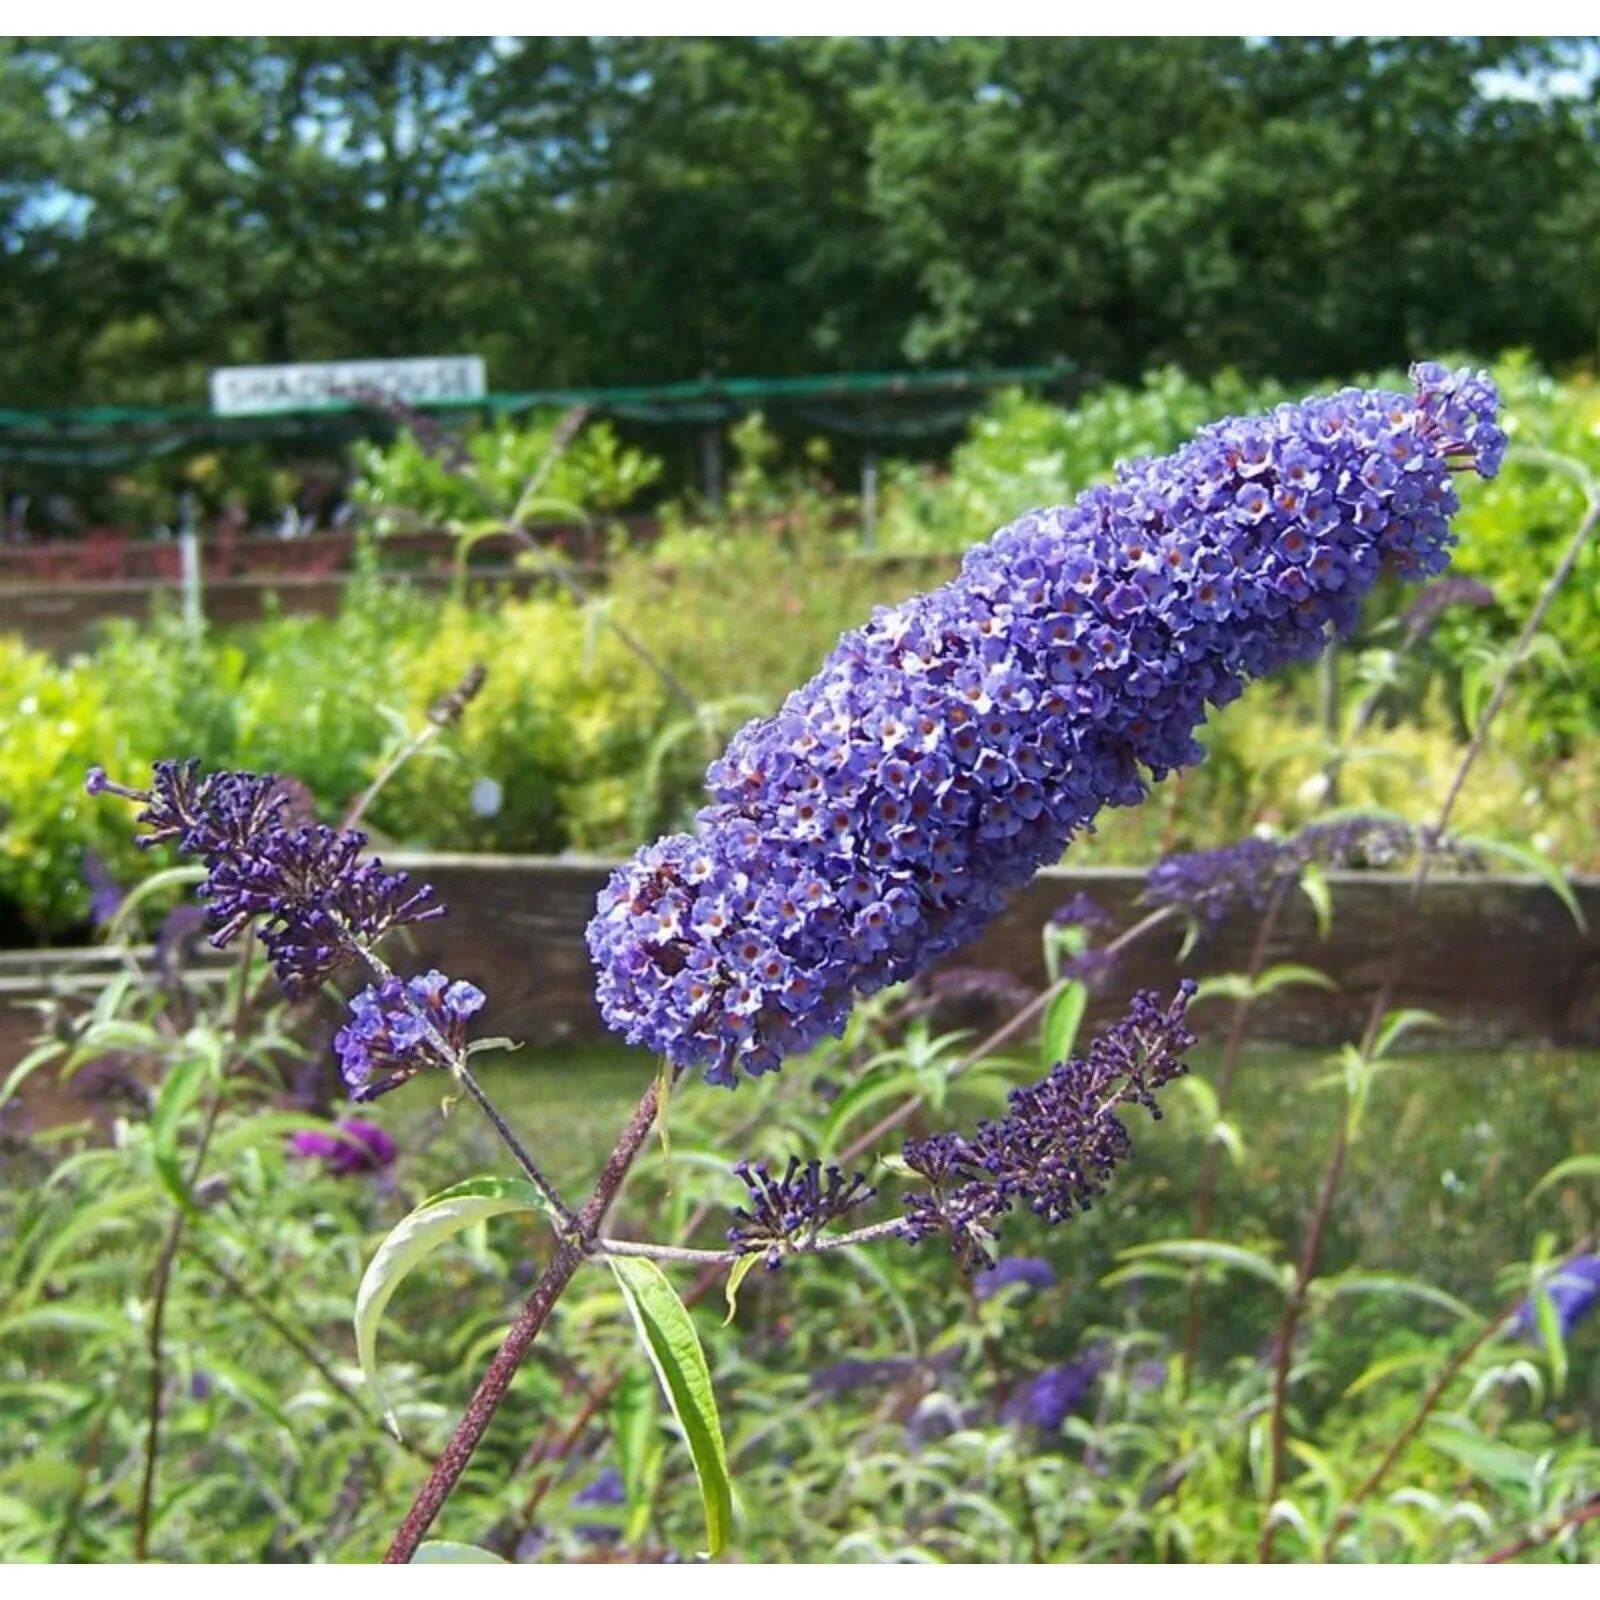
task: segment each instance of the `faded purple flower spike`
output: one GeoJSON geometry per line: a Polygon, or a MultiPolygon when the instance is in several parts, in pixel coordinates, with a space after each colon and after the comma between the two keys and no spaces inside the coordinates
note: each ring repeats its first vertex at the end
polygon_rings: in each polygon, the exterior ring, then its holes
{"type": "Polygon", "coordinates": [[[379,860],[361,858],[365,834],[300,820],[295,786],[276,777],[237,772],[200,773],[197,761],[156,762],[149,792],[112,783],[101,768],[91,768],[86,786],[91,794],[111,793],[140,802],[141,848],[172,841],[182,855],[199,857],[209,870],[196,895],[207,907],[214,947],[224,947],[254,922],[282,986],[292,998],[319,986],[337,966],[376,944],[391,928],[444,914],[427,886],[413,887],[403,873],[387,873],[379,860]]]}
{"type": "Polygon", "coordinates": [[[434,970],[406,981],[395,977],[357,993],[350,1001],[351,1020],[335,1034],[334,1043],[343,1076],[355,1100],[369,1101],[397,1087],[427,1068],[448,1069],[465,1048],[468,1021],[485,1005],[485,994],[471,983],[450,980],[444,973],[434,970]]]}
{"type": "Polygon", "coordinates": [[[876,1191],[859,1172],[847,1175],[834,1165],[824,1169],[817,1159],[804,1164],[792,1156],[783,1178],[774,1178],[763,1163],[740,1162],[734,1169],[751,1194],[750,1209],[737,1209],[727,1236],[736,1251],[747,1254],[764,1253],[767,1267],[776,1269],[786,1248],[815,1240],[820,1230],[874,1197],[876,1191]]]}
{"type": "Polygon", "coordinates": [[[289,1147],[292,1154],[301,1158],[320,1159],[332,1175],[341,1176],[380,1171],[392,1164],[397,1154],[397,1146],[391,1135],[375,1123],[355,1118],[338,1121],[333,1129],[304,1129],[290,1136],[289,1147]]]}
{"type": "Polygon", "coordinates": [[[1099,1377],[1104,1361],[1098,1353],[1092,1351],[1081,1359],[1047,1368],[1039,1373],[1007,1402],[1003,1414],[1006,1420],[1026,1423],[1046,1433],[1057,1433],[1067,1416],[1087,1399],[1099,1377]]]}
{"type": "Polygon", "coordinates": [[[1086,1058],[1058,1064],[1043,1081],[1011,1091],[1007,1113],[999,1120],[982,1122],[970,1140],[948,1132],[905,1145],[904,1161],[928,1183],[928,1192],[909,1196],[905,1209],[905,1237],[914,1242],[937,1233],[948,1234],[957,1261],[967,1272],[993,1266],[993,1227],[1019,1202],[1052,1225],[1067,1221],[1104,1194],[1116,1165],[1132,1153],[1132,1139],[1117,1112],[1137,1104],[1160,1118],[1156,1091],[1188,1069],[1183,1057],[1196,1041],[1182,1021],[1196,985],[1185,979],[1172,1002],[1164,1006],[1152,991],[1135,995],[1124,1018],[1093,1040],[1086,1058]]]}
{"type": "Polygon", "coordinates": [[[1194,730],[1249,679],[1319,652],[1330,626],[1347,630],[1382,567],[1418,579],[1447,565],[1457,469],[1493,474],[1505,447],[1488,378],[1421,365],[1411,395],[1354,389],[1208,428],[1175,455],[1121,466],[1115,484],[1088,490],[1070,506],[1029,513],[968,555],[951,585],[877,612],[865,627],[845,635],[818,674],[771,717],[748,724],[708,774],[710,801],[693,832],[653,843],[612,876],[588,933],[602,1012],[612,1028],[721,1084],[768,1070],[842,1025],[855,998],[906,978],[965,943],[1105,806],[1137,802],[1147,782],[1202,758],[1194,730]]]}
{"type": "MultiPolygon", "coordinates": [[[[1277,840],[1253,836],[1213,850],[1170,856],[1151,869],[1146,878],[1144,901],[1155,906],[1177,906],[1213,921],[1241,903],[1262,911],[1273,892],[1291,884],[1312,864],[1337,868],[1390,866],[1410,858],[1431,832],[1389,817],[1358,816],[1310,824],[1288,838],[1277,840]]],[[[1471,864],[1471,853],[1446,836],[1435,841],[1435,850],[1461,865],[1471,864]]]]}
{"type": "Polygon", "coordinates": [[[1025,1257],[1001,1257],[993,1267],[977,1274],[973,1280],[974,1292],[979,1300],[987,1300],[1008,1287],[1020,1285],[1030,1290],[1042,1290],[1054,1286],[1057,1280],[1055,1271],[1049,1262],[1039,1258],[1025,1257]]]}

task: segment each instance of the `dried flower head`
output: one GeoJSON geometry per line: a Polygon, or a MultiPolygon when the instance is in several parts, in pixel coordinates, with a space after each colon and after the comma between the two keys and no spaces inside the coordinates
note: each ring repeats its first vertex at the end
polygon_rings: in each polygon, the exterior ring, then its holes
{"type": "Polygon", "coordinates": [[[743,1254],[764,1253],[768,1268],[777,1268],[786,1249],[813,1243],[821,1230],[874,1197],[876,1191],[859,1172],[848,1175],[815,1159],[803,1164],[792,1156],[782,1178],[774,1178],[764,1163],[740,1162],[734,1169],[750,1193],[750,1207],[737,1209],[727,1236],[735,1250],[743,1254]]]}
{"type": "Polygon", "coordinates": [[[767,1070],[842,1025],[855,998],[907,978],[966,942],[1104,806],[1137,802],[1147,782],[1202,758],[1194,730],[1252,678],[1318,652],[1330,627],[1348,629],[1380,569],[1426,578],[1447,564],[1456,470],[1493,474],[1503,451],[1493,387],[1484,376],[1421,365],[1409,394],[1354,389],[1210,427],[1173,456],[1123,465],[1114,484],[1087,490],[1072,505],[1028,514],[970,553],[952,584],[875,613],[774,716],[748,724],[707,775],[711,797],[693,832],[653,843],[612,876],[588,933],[603,1014],[611,1027],[720,1083],[767,1070]]]}
{"type": "Polygon", "coordinates": [[[1058,1224],[1089,1208],[1105,1192],[1115,1167],[1132,1152],[1132,1139],[1117,1112],[1137,1104],[1160,1118],[1157,1090],[1187,1070],[1183,1057],[1195,1041],[1182,1020],[1196,987],[1187,979],[1165,1006],[1152,991],[1135,995],[1124,1018],[1093,1040],[1086,1058],[1058,1064],[1044,1080],[1012,1091],[1006,1115],[981,1124],[970,1139],[949,1132],[906,1144],[904,1161],[928,1183],[927,1192],[910,1196],[905,1207],[906,1236],[914,1242],[937,1233],[948,1235],[957,1260],[968,1272],[993,1265],[993,1228],[1019,1202],[1050,1224],[1058,1224]]]}

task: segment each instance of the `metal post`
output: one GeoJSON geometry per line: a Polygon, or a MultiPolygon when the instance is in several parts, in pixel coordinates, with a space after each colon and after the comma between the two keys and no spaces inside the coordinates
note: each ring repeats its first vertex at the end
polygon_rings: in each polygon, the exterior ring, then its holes
{"type": "Polygon", "coordinates": [[[878,509],[878,459],[875,451],[868,449],[863,456],[861,467],[861,536],[863,548],[869,550],[875,547],[878,509]]]}
{"type": "Polygon", "coordinates": [[[702,434],[702,467],[704,496],[712,513],[720,513],[723,505],[723,480],[722,435],[719,427],[707,427],[702,434]]]}
{"type": "Polygon", "coordinates": [[[179,514],[179,534],[183,624],[186,633],[192,641],[198,641],[203,627],[201,596],[201,574],[199,541],[195,523],[194,495],[189,490],[180,495],[179,514]]]}

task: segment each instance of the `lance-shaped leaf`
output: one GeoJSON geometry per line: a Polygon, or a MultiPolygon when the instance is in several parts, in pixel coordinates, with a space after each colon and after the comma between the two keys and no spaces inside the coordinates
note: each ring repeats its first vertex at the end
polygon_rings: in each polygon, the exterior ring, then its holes
{"type": "Polygon", "coordinates": [[[389,1300],[411,1271],[449,1239],[473,1224],[493,1216],[518,1211],[544,1212],[544,1201],[532,1184],[520,1180],[481,1178],[454,1185],[425,1201],[390,1232],[368,1266],[357,1294],[354,1322],[358,1354],[363,1373],[390,1429],[400,1437],[398,1421],[382,1396],[376,1352],[378,1327],[389,1300]]]}
{"type": "Polygon", "coordinates": [[[663,1393],[685,1437],[699,1481],[706,1522],[709,1555],[716,1556],[726,1545],[733,1517],[733,1499],[721,1427],[707,1363],[689,1312],[660,1268],[646,1258],[608,1257],[641,1343],[657,1375],[663,1393]]]}

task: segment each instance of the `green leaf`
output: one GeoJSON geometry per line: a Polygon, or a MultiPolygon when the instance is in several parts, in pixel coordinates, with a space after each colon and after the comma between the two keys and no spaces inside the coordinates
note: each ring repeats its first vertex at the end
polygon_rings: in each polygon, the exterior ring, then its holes
{"type": "Polygon", "coordinates": [[[1041,1053],[1043,1070],[1047,1072],[1070,1057],[1087,1006],[1088,990],[1083,983],[1069,982],[1052,1001],[1047,1009],[1041,1030],[1041,1053]]]}
{"type": "Polygon", "coordinates": [[[1478,1313],[1465,1303],[1444,1291],[1424,1282],[1393,1274],[1376,1274],[1355,1272],[1319,1279],[1316,1286],[1321,1291],[1336,1295],[1359,1294],[1374,1294],[1417,1299],[1444,1309],[1463,1320],[1476,1323],[1482,1320],[1478,1313]]]}
{"type": "Polygon", "coordinates": [[[1403,1034],[1418,1026],[1444,1027],[1444,1020],[1433,1012],[1420,1008],[1401,1008],[1386,1014],[1374,1044],[1372,1055],[1374,1061],[1381,1060],[1398,1041],[1403,1034]]]}
{"type": "Polygon", "coordinates": [[[1470,849],[1506,859],[1540,879],[1560,900],[1580,932],[1587,932],[1586,919],[1570,883],[1557,863],[1536,850],[1498,840],[1475,836],[1461,839],[1461,843],[1470,849]]]}
{"type": "Polygon", "coordinates": [[[506,1564],[501,1557],[488,1550],[478,1546],[449,1541],[427,1541],[419,1545],[409,1564],[506,1564]]]}
{"type": "Polygon", "coordinates": [[[206,876],[206,869],[199,865],[181,865],[161,870],[144,879],[125,895],[105,929],[106,943],[118,944],[124,941],[134,912],[150,897],[172,887],[188,887],[202,882],[206,876]]]}
{"type": "Polygon", "coordinates": [[[1332,920],[1332,897],[1326,873],[1319,863],[1311,862],[1302,869],[1298,886],[1311,903],[1317,921],[1319,937],[1326,940],[1331,930],[1332,920]]]}
{"type": "Polygon", "coordinates": [[[1531,1204],[1537,1197],[1551,1187],[1574,1178],[1600,1178],[1600,1155],[1580,1155],[1563,1160],[1544,1174],[1528,1195],[1525,1203],[1531,1204]]]}
{"type": "Polygon", "coordinates": [[[378,1327],[388,1302],[411,1271],[449,1239],[475,1223],[500,1214],[527,1211],[544,1213],[544,1199],[532,1184],[516,1179],[480,1178],[461,1183],[432,1196],[390,1231],[367,1268],[357,1293],[354,1320],[358,1355],[364,1376],[390,1429],[400,1437],[398,1421],[383,1399],[376,1353],[378,1327]]]}
{"type": "Polygon", "coordinates": [[[733,1515],[732,1492],[721,1428],[707,1363],[690,1315],[665,1275],[652,1260],[634,1257],[608,1257],[608,1263],[623,1294],[642,1345],[687,1442],[700,1485],[707,1530],[708,1553],[714,1557],[726,1547],[733,1515]]]}
{"type": "Polygon", "coordinates": [[[16,1094],[24,1081],[36,1070],[62,1054],[66,1047],[58,1042],[47,1041],[26,1054],[11,1071],[0,1088],[0,1109],[16,1094]]]}
{"type": "Polygon", "coordinates": [[[170,1070],[162,1084],[152,1117],[152,1159],[161,1183],[178,1205],[188,1211],[191,1205],[188,1181],[183,1169],[182,1153],[179,1142],[183,1115],[191,1108],[208,1081],[220,1074],[221,1062],[220,1042],[211,1034],[197,1038],[191,1037],[195,1047],[170,1070]]]}
{"type": "Polygon", "coordinates": [[[1227,1243],[1203,1239],[1165,1240],[1120,1251],[1119,1259],[1133,1261],[1150,1259],[1171,1260],[1196,1264],[1213,1264],[1230,1271],[1239,1271],[1257,1278],[1282,1292],[1288,1289],[1293,1271],[1285,1264],[1276,1263],[1266,1256],[1227,1243]]]}
{"type": "Polygon", "coordinates": [[[664,1459],[659,1436],[659,1404],[656,1385],[649,1370],[636,1365],[627,1369],[618,1385],[611,1406],[612,1434],[618,1466],[623,1480],[628,1510],[624,1528],[624,1543],[631,1546],[644,1536],[664,1459]]]}
{"type": "Polygon", "coordinates": [[[723,1323],[724,1327],[730,1326],[736,1317],[738,1291],[744,1279],[749,1273],[762,1259],[761,1253],[755,1252],[744,1256],[734,1263],[727,1277],[725,1288],[727,1314],[723,1323]]]}

